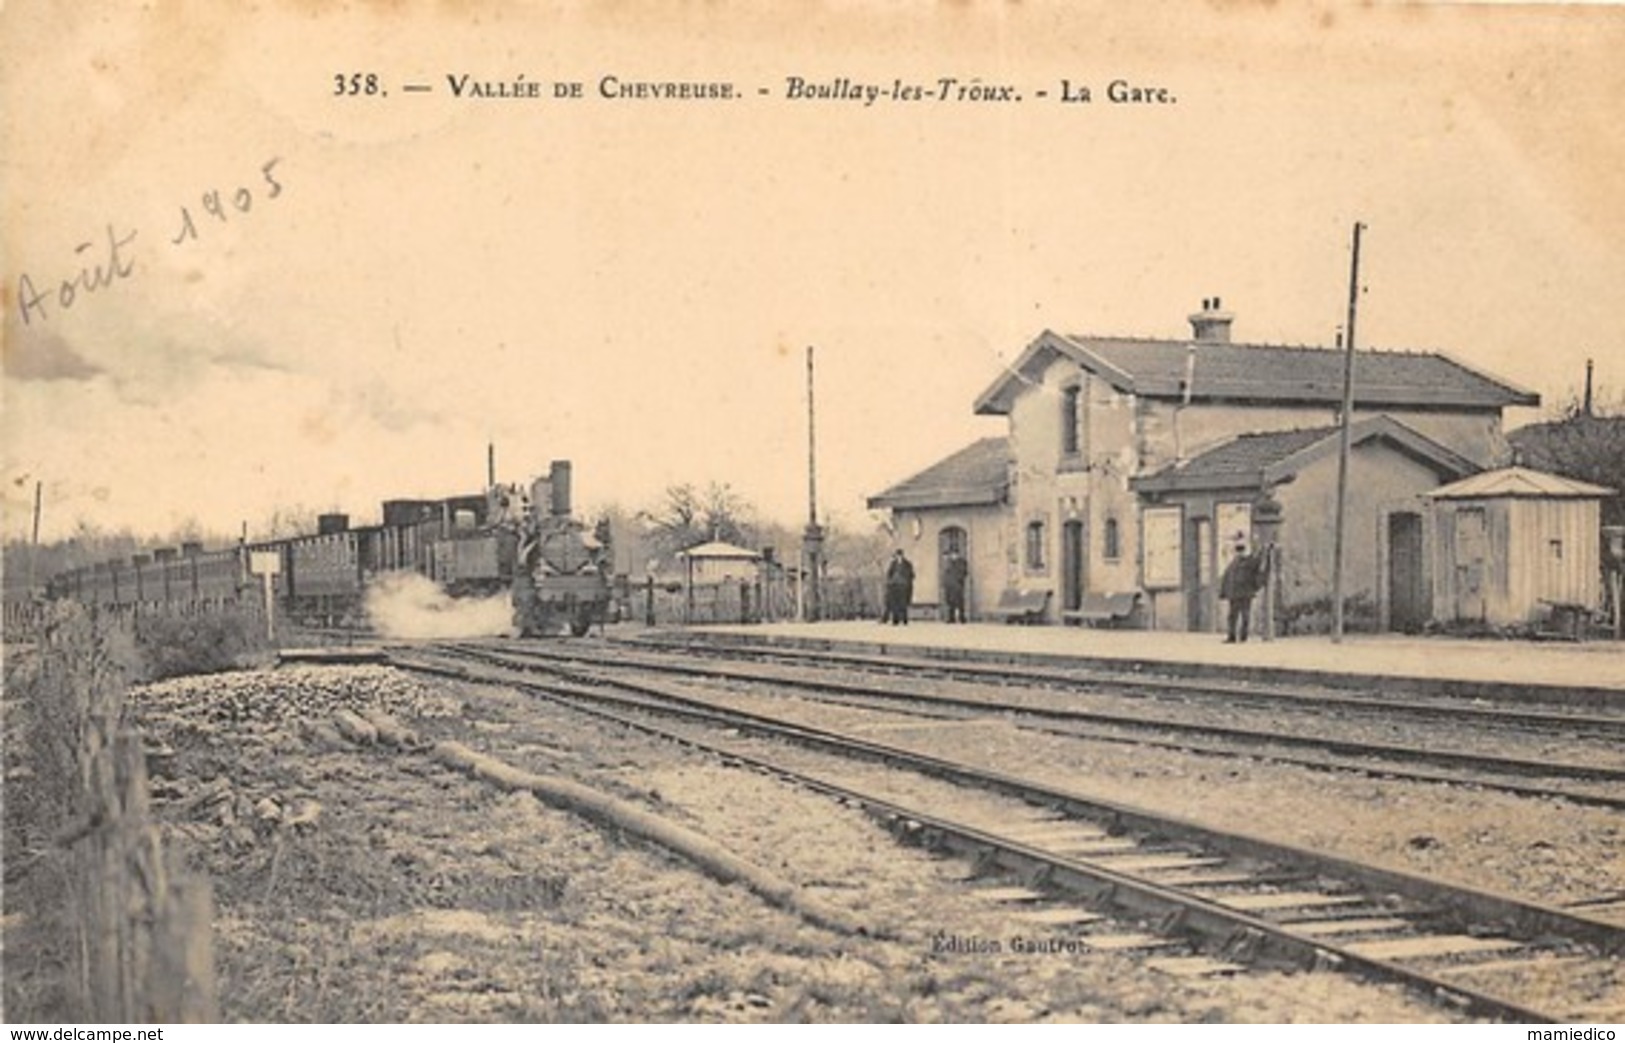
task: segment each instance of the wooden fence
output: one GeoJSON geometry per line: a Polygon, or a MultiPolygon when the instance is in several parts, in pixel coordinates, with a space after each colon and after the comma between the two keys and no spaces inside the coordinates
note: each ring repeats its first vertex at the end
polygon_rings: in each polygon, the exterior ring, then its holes
{"type": "MultiPolygon", "coordinates": [[[[628,584],[622,596],[621,617],[651,625],[666,625],[775,622],[799,619],[804,608],[793,580],[767,583],[747,579],[695,584],[661,583],[648,579],[641,583],[628,584]]],[[[861,577],[836,577],[826,579],[822,586],[821,619],[878,618],[881,602],[880,581],[861,577]]]]}
{"type": "Polygon", "coordinates": [[[140,733],[125,716],[124,677],[110,650],[107,630],[95,626],[82,609],[63,611],[41,628],[39,697],[50,703],[37,709],[57,725],[58,749],[39,758],[48,773],[36,783],[65,786],[68,821],[58,838],[68,897],[64,925],[71,936],[69,993],[76,1017],[87,1022],[164,1023],[218,1021],[212,954],[212,896],[206,880],[182,871],[175,856],[165,850],[150,810],[145,751],[140,733]]]}

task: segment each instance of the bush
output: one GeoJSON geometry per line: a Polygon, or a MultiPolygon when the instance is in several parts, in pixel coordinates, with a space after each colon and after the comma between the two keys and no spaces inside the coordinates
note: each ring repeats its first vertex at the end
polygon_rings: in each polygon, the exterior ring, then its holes
{"type": "MultiPolygon", "coordinates": [[[[1332,626],[1332,599],[1328,596],[1287,605],[1281,612],[1278,625],[1282,635],[1323,634],[1330,633],[1332,626]]],[[[1377,632],[1379,617],[1377,604],[1370,595],[1363,592],[1344,598],[1344,627],[1346,632],[1365,633],[1377,632]]]]}
{"type": "Polygon", "coordinates": [[[251,657],[265,649],[265,640],[257,619],[239,611],[185,616],[177,615],[152,615],[143,617],[134,628],[144,680],[156,680],[183,675],[214,673],[243,668],[251,657]]]}
{"type": "Polygon", "coordinates": [[[1444,620],[1429,623],[1424,629],[1426,634],[1456,638],[1496,640],[1524,640],[1539,637],[1537,628],[1527,623],[1510,624],[1502,626],[1474,620],[1444,620]]]}

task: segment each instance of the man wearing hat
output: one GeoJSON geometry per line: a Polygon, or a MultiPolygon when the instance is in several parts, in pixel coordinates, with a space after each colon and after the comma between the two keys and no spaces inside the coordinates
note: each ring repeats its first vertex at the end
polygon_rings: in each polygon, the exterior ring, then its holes
{"type": "Polygon", "coordinates": [[[1267,571],[1267,564],[1261,555],[1251,553],[1245,540],[1238,539],[1235,545],[1235,555],[1223,573],[1220,584],[1220,597],[1229,603],[1227,643],[1245,642],[1248,636],[1252,599],[1264,585],[1267,571]]]}
{"type": "Polygon", "coordinates": [[[907,625],[914,584],[914,568],[900,547],[895,552],[886,572],[885,581],[885,612],[882,623],[907,625]]]}

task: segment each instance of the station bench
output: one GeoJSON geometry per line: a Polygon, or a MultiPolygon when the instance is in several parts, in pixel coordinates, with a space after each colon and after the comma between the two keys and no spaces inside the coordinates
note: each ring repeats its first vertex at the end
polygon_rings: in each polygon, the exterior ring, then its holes
{"type": "Polygon", "coordinates": [[[1046,617],[1050,592],[1012,589],[1002,590],[998,603],[987,611],[987,615],[996,619],[1001,619],[1008,623],[1031,623],[1042,622],[1046,617]]]}
{"type": "Polygon", "coordinates": [[[1114,626],[1127,621],[1138,608],[1141,592],[1137,591],[1122,592],[1084,592],[1081,605],[1076,609],[1066,610],[1061,614],[1065,623],[1081,623],[1093,626],[1114,626]]]}

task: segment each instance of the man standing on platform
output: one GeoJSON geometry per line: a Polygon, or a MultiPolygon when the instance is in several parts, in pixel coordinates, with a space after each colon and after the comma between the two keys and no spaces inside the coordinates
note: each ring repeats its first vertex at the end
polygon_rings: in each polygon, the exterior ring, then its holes
{"type": "Polygon", "coordinates": [[[886,571],[885,586],[885,614],[881,622],[906,625],[913,592],[914,572],[912,564],[906,557],[902,549],[896,549],[886,571]]]}
{"type": "Polygon", "coordinates": [[[1248,636],[1252,599],[1264,585],[1267,572],[1267,565],[1262,555],[1251,553],[1245,541],[1237,541],[1235,555],[1221,577],[1219,596],[1228,602],[1229,610],[1226,643],[1246,642],[1248,636]]]}
{"type": "Polygon", "coordinates": [[[943,588],[946,611],[946,619],[948,623],[965,623],[966,588],[968,577],[968,564],[964,556],[957,551],[951,551],[944,564],[943,579],[943,588]]]}

